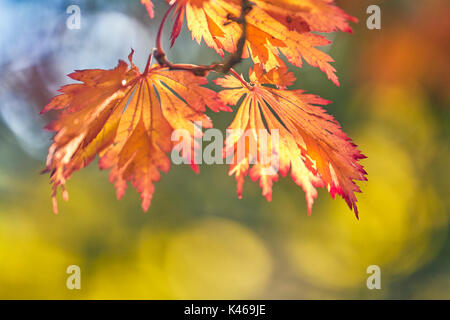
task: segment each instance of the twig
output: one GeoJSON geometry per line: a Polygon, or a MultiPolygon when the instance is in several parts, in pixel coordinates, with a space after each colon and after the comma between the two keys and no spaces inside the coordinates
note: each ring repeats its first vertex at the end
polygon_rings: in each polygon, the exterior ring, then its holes
{"type": "Polygon", "coordinates": [[[248,0],[242,0],[241,14],[239,18],[235,18],[231,16],[227,18],[242,25],[242,33],[237,43],[237,47],[236,51],[220,63],[214,63],[210,65],[177,64],[171,63],[167,58],[162,45],[162,32],[165,24],[170,14],[175,7],[176,3],[172,4],[165,14],[161,22],[158,32],[156,42],[156,48],[154,51],[154,56],[155,58],[161,66],[165,66],[172,70],[183,70],[190,71],[199,76],[205,76],[210,71],[226,74],[231,73],[236,77],[244,84],[248,85],[248,83],[243,79],[232,68],[236,65],[241,62],[247,36],[246,26],[247,27],[246,15],[252,10],[252,3],[248,0]]]}
{"type": "MultiPolygon", "coordinates": [[[[247,14],[251,11],[253,7],[249,0],[242,0],[241,16],[234,21],[242,25],[242,33],[238,41],[236,51],[225,60],[222,65],[222,69],[220,72],[227,74],[233,67],[241,62],[244,49],[247,38],[247,22],[246,18],[247,14]]],[[[230,16],[229,19],[233,20],[230,16]]]]}

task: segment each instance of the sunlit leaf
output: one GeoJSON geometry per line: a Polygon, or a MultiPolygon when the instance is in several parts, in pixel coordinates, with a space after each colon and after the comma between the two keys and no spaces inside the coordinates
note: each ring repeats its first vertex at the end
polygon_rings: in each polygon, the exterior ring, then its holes
{"type": "MultiPolygon", "coordinates": [[[[204,127],[211,127],[212,123],[204,113],[207,105],[212,111],[229,110],[218,98],[215,92],[201,86],[207,83],[206,79],[187,71],[171,71],[158,65],[153,66],[141,74],[133,63],[130,54],[130,67],[122,60],[114,70],[91,70],[77,71],[69,76],[83,83],[67,85],[61,88],[62,95],[56,96],[42,111],[62,110],[58,119],[46,127],[56,133],[47,158],[47,171],[51,172],[53,187],[54,208],[57,212],[56,195],[58,186],[63,189],[63,196],[67,199],[65,184],[74,172],[86,166],[98,155],[100,156],[100,169],[111,169],[110,181],[115,184],[118,198],[122,197],[130,181],[141,195],[143,209],[148,210],[154,191],[154,183],[160,179],[160,171],[169,172],[170,160],[167,154],[174,146],[171,136],[174,129],[186,129],[194,136],[194,121],[200,121],[204,127]]],[[[182,141],[189,144],[190,148],[194,149],[193,141],[182,141]]],[[[193,164],[194,170],[199,169],[193,164]]],[[[191,156],[195,155],[192,149],[191,156]]]]}
{"type": "Polygon", "coordinates": [[[235,175],[238,185],[238,192],[240,196],[245,176],[249,175],[255,181],[259,180],[264,195],[270,202],[272,195],[272,185],[278,178],[278,171],[284,177],[290,170],[292,179],[304,190],[309,213],[317,194],[316,187],[326,187],[333,199],[337,193],[344,198],[350,208],[357,212],[355,192],[361,192],[353,180],[366,180],[364,171],[358,160],[365,158],[341,129],[336,120],[325,112],[320,106],[330,102],[314,95],[306,94],[300,90],[289,91],[282,88],[293,82],[293,75],[285,69],[272,70],[270,74],[264,73],[262,65],[256,65],[254,70],[250,71],[251,84],[245,86],[238,80],[229,76],[223,79],[218,79],[216,83],[228,89],[220,93],[221,98],[231,105],[236,105],[243,98],[236,116],[230,127],[235,133],[228,136],[226,143],[227,154],[234,154],[234,161],[230,168],[230,173],[235,175]],[[261,136],[261,131],[273,136],[277,132],[280,141],[276,144],[261,136]],[[268,162],[269,153],[278,155],[278,163],[268,162]],[[238,157],[239,145],[245,145],[245,153],[243,157],[238,157]],[[279,85],[281,88],[273,88],[265,85],[279,85]],[[263,147],[267,142],[271,142],[269,147],[263,147]],[[254,133],[248,137],[244,132],[254,133]],[[251,148],[252,143],[258,148],[251,148]],[[233,153],[228,151],[234,149],[233,153]]]}
{"type": "MultiPolygon", "coordinates": [[[[317,48],[331,43],[323,36],[312,32],[328,32],[339,31],[352,32],[348,22],[357,20],[334,5],[333,1],[325,0],[312,1],[302,0],[254,0],[251,11],[246,15],[247,25],[247,33],[244,57],[250,56],[255,63],[261,63],[267,71],[283,65],[280,56],[280,52],[293,64],[301,68],[303,59],[312,66],[320,68],[335,84],[339,84],[334,68],[330,64],[334,59],[317,48]]],[[[242,0],[175,0],[175,18],[172,34],[172,44],[179,35],[185,17],[193,38],[199,43],[203,39],[207,45],[223,56],[225,52],[235,52],[237,44],[242,33],[242,27],[234,21],[241,15],[242,5],[242,0]]]]}

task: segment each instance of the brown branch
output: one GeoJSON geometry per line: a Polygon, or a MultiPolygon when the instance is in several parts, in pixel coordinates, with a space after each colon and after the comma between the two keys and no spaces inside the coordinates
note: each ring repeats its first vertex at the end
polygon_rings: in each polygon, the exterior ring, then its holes
{"type": "MultiPolygon", "coordinates": [[[[158,31],[156,42],[156,48],[154,51],[154,56],[155,58],[161,66],[165,66],[172,70],[185,70],[190,71],[199,76],[205,76],[210,71],[214,71],[219,73],[228,74],[234,66],[241,62],[247,36],[247,25],[246,16],[252,9],[252,3],[248,0],[242,0],[241,14],[240,17],[236,18],[230,15],[228,16],[228,20],[236,22],[242,25],[242,33],[237,43],[236,51],[220,63],[214,63],[210,65],[177,64],[173,64],[167,59],[166,54],[162,46],[162,34],[163,28],[171,12],[176,5],[175,3],[170,7],[164,16],[158,31]]],[[[231,72],[235,77],[238,76],[242,83],[247,83],[235,72],[231,72]]]]}
{"type": "Polygon", "coordinates": [[[247,38],[247,22],[246,18],[247,14],[251,11],[253,7],[252,3],[248,0],[242,0],[241,11],[241,15],[238,19],[234,19],[231,17],[228,19],[233,20],[242,25],[242,32],[240,37],[237,43],[237,50],[225,60],[222,64],[222,69],[219,71],[222,73],[227,74],[233,67],[241,62],[245,45],[247,38]]]}

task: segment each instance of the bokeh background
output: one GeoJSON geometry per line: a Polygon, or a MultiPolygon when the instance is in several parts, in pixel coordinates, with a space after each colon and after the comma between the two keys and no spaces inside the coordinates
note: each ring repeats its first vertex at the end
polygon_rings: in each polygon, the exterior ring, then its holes
{"type": "MultiPolygon", "coordinates": [[[[138,194],[130,188],[123,200],[117,202],[113,186],[108,183],[108,172],[101,172],[94,163],[74,176],[68,183],[71,200],[67,203],[60,201],[60,215],[52,214],[48,175],[41,175],[51,135],[41,129],[50,118],[38,114],[60,86],[71,81],[65,75],[76,69],[114,67],[119,58],[126,59],[131,47],[135,49],[135,63],[142,68],[154,44],[157,27],[167,4],[160,0],[155,0],[157,18],[150,20],[138,0],[34,1],[2,0],[0,4],[0,299],[137,299],[354,299],[450,299],[450,242],[448,238],[449,200],[449,65],[450,8],[448,1],[372,0],[342,0],[336,2],[361,21],[354,25],[354,34],[331,35],[335,43],[325,49],[334,57],[342,85],[337,89],[319,70],[308,67],[296,70],[296,86],[335,102],[326,108],[340,121],[344,129],[368,157],[363,163],[369,174],[369,182],[361,185],[363,193],[359,195],[360,221],[356,219],[342,200],[333,200],[321,189],[311,217],[307,216],[304,194],[288,177],[275,185],[273,201],[267,204],[257,183],[246,182],[243,200],[238,200],[234,178],[227,176],[227,166],[203,166],[198,176],[186,166],[176,166],[157,184],[152,206],[147,214],[142,213],[138,194]],[[81,290],[67,290],[66,285],[66,267],[74,264],[82,268],[81,290]],[[377,3],[382,9],[382,30],[368,30],[366,8],[377,3]],[[72,4],[81,6],[81,30],[68,30],[66,8],[72,4]],[[380,265],[382,290],[367,290],[368,265],[380,265]]],[[[219,58],[211,50],[192,41],[186,29],[170,53],[172,61],[203,63],[219,58]]],[[[234,115],[226,113],[212,116],[218,128],[225,129],[234,115]]],[[[236,68],[246,73],[248,63],[236,68]]]]}

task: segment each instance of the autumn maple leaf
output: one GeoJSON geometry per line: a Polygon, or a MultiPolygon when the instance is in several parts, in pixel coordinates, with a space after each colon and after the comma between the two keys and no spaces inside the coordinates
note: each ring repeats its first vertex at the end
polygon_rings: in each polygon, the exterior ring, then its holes
{"type": "MultiPolygon", "coordinates": [[[[171,141],[171,134],[176,129],[188,130],[194,139],[194,122],[200,122],[206,129],[212,126],[210,119],[204,114],[206,105],[215,112],[230,109],[219,100],[216,93],[201,86],[207,83],[206,79],[187,71],[172,71],[158,65],[148,66],[143,74],[132,62],[132,54],[129,55],[130,65],[120,60],[117,68],[110,70],[82,70],[68,76],[83,83],[66,85],[59,90],[63,93],[53,99],[42,111],[61,110],[59,118],[46,128],[56,133],[47,158],[47,171],[51,172],[51,181],[53,185],[53,195],[54,211],[57,212],[56,195],[58,187],[62,187],[63,195],[67,200],[65,184],[74,172],[86,166],[98,155],[100,156],[100,169],[111,168],[110,181],[115,184],[118,198],[122,197],[130,180],[141,195],[143,210],[148,210],[154,191],[154,183],[160,179],[160,171],[167,172],[170,167],[170,160],[166,153],[171,151],[177,141],[171,141]]],[[[190,141],[181,141],[193,149],[195,144],[190,141]]],[[[192,168],[197,169],[194,163],[192,168]]],[[[190,154],[194,155],[195,149],[190,154]]]]}
{"type": "Polygon", "coordinates": [[[287,72],[286,68],[273,69],[267,73],[261,65],[256,65],[254,70],[250,70],[250,84],[246,84],[231,76],[216,80],[217,84],[228,89],[219,93],[222,100],[230,105],[235,105],[243,99],[236,116],[229,129],[232,130],[226,141],[226,154],[234,155],[234,161],[230,168],[230,175],[234,173],[238,186],[238,194],[241,195],[244,178],[249,174],[253,181],[259,180],[264,195],[270,202],[272,195],[272,185],[278,178],[278,172],[284,177],[290,170],[292,179],[305,191],[308,210],[311,214],[312,205],[317,195],[316,187],[326,187],[333,199],[337,193],[344,198],[350,208],[358,215],[355,192],[361,192],[353,180],[366,180],[365,171],[357,160],[365,158],[345,134],[335,119],[324,111],[320,106],[330,102],[297,89],[290,91],[283,89],[292,84],[295,79],[292,73],[287,72]],[[279,135],[279,140],[276,144],[272,142],[261,152],[262,147],[267,144],[268,139],[262,139],[261,132],[267,132],[268,136],[279,135]],[[262,161],[262,157],[277,154],[278,160],[274,167],[273,162],[262,161]],[[238,145],[245,146],[244,156],[238,157],[238,145]],[[276,89],[267,85],[276,85],[276,89]],[[244,132],[253,133],[245,136],[244,132]],[[231,148],[235,152],[228,152],[231,148]]]}
{"type": "MultiPolygon", "coordinates": [[[[347,21],[357,21],[337,7],[329,0],[252,0],[251,10],[246,14],[246,43],[244,47],[244,58],[250,56],[254,62],[262,64],[267,71],[280,66],[284,64],[280,57],[280,52],[293,64],[301,68],[303,59],[312,66],[320,68],[335,84],[339,85],[335,68],[330,64],[334,59],[317,48],[328,45],[330,41],[323,36],[312,32],[331,32],[340,30],[348,32],[352,30],[347,21]]],[[[172,5],[175,10],[174,24],[171,37],[173,43],[180,33],[185,17],[193,38],[199,43],[203,39],[207,45],[223,57],[225,52],[235,52],[242,33],[242,25],[233,22],[241,15],[242,5],[242,0],[174,0],[172,5]]]]}

